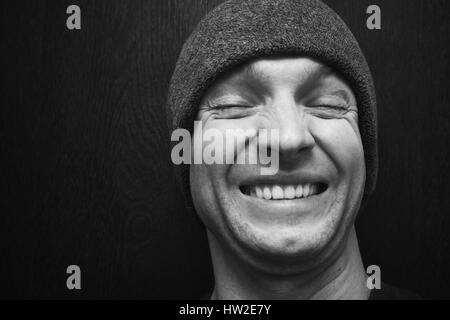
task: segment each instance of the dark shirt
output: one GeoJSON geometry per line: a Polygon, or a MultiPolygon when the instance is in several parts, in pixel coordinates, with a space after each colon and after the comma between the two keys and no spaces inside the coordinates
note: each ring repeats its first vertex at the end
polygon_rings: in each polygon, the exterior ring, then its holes
{"type": "MultiPolygon", "coordinates": [[[[418,295],[405,289],[392,286],[382,282],[380,289],[372,289],[368,300],[421,300],[422,298],[418,295]]],[[[209,293],[200,298],[202,300],[209,300],[212,294],[213,293],[209,293]]]]}
{"type": "Polygon", "coordinates": [[[382,282],[380,289],[372,289],[368,300],[421,300],[421,297],[418,295],[405,289],[392,286],[382,282]]]}

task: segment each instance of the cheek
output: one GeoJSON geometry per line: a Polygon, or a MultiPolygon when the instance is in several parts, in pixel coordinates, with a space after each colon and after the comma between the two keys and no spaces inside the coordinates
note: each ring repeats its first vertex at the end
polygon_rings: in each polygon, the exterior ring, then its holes
{"type": "Polygon", "coordinates": [[[223,234],[226,227],[223,217],[224,208],[224,201],[222,197],[227,194],[226,190],[225,179],[226,171],[223,165],[208,165],[203,164],[199,165],[190,165],[190,182],[192,198],[196,213],[207,228],[215,234],[223,234]]]}
{"type": "Polygon", "coordinates": [[[216,210],[220,196],[226,192],[227,186],[227,169],[225,165],[192,164],[190,167],[190,187],[195,206],[203,212],[204,211],[216,210]]]}
{"type": "Polygon", "coordinates": [[[215,198],[212,186],[212,180],[208,171],[208,167],[202,164],[200,165],[190,165],[190,184],[192,199],[197,213],[201,219],[206,225],[210,225],[212,217],[208,212],[215,212],[215,198]]]}
{"type": "Polygon", "coordinates": [[[352,119],[330,119],[326,120],[316,118],[318,119],[311,119],[310,126],[310,130],[316,142],[317,146],[321,148],[328,156],[335,165],[339,171],[343,171],[344,173],[361,175],[365,172],[364,163],[364,153],[361,139],[357,124],[356,125],[352,119]]]}

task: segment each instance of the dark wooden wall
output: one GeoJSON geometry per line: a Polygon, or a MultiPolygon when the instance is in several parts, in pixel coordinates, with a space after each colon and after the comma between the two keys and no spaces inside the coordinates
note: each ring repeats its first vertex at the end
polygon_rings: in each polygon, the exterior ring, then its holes
{"type": "MultiPolygon", "coordinates": [[[[212,275],[203,229],[193,215],[185,210],[171,172],[167,129],[165,125],[164,102],[169,79],[182,44],[201,16],[222,1],[218,0],[82,0],[60,1],[2,1],[2,110],[0,133],[1,161],[0,268],[1,280],[0,297],[25,298],[196,298],[211,286],[212,275]],[[66,9],[69,4],[78,4],[82,11],[82,31],[70,31],[65,28],[66,9]],[[66,266],[78,264],[82,270],[82,291],[66,290],[66,266]]],[[[375,0],[382,10],[382,31],[367,31],[365,9],[374,1],[362,0],[328,0],[329,4],[343,17],[359,40],[373,72],[378,92],[379,112],[380,172],[377,191],[358,220],[357,227],[365,263],[380,265],[384,282],[409,288],[428,298],[450,298],[450,179],[448,143],[450,132],[449,60],[448,41],[450,23],[448,19],[449,5],[446,0],[375,0]]]]}

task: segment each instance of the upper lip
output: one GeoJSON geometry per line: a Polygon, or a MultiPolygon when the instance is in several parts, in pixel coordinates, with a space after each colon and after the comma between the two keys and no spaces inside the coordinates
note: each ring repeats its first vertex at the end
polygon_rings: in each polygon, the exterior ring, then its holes
{"type": "Polygon", "coordinates": [[[261,175],[255,176],[250,176],[243,179],[239,184],[240,186],[263,185],[267,184],[286,185],[295,185],[311,183],[321,183],[328,184],[328,179],[322,175],[318,173],[306,172],[280,172],[275,175],[269,175],[265,176],[261,175]]]}

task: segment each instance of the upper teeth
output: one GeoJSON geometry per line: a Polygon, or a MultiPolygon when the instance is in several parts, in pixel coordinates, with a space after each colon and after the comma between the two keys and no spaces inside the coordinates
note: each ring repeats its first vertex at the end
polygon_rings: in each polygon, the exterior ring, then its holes
{"type": "Polygon", "coordinates": [[[262,199],[271,200],[271,199],[278,200],[288,199],[303,198],[316,194],[317,194],[319,188],[317,184],[313,184],[307,183],[308,184],[294,185],[271,185],[251,186],[247,187],[247,191],[251,196],[255,196],[262,199]]]}

